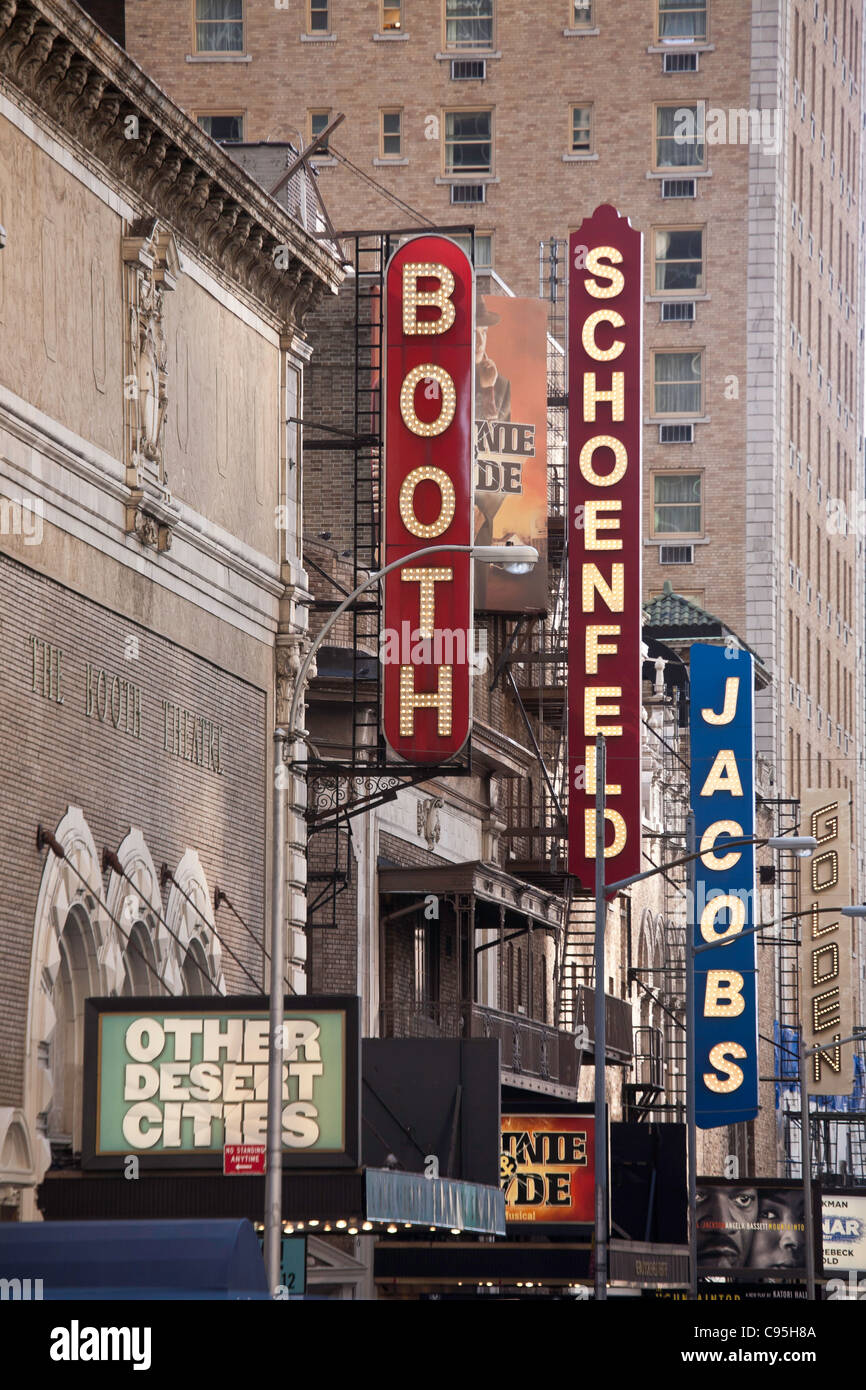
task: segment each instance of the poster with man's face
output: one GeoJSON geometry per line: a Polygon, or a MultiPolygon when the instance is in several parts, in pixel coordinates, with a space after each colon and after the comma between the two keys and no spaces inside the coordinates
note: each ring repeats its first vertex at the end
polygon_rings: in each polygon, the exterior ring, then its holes
{"type": "Polygon", "coordinates": [[[725,1275],[747,1271],[751,1274],[790,1276],[805,1272],[805,1225],[802,1187],[781,1183],[770,1185],[766,1180],[738,1182],[699,1180],[697,1190],[697,1260],[699,1273],[725,1275]]]}
{"type": "Polygon", "coordinates": [[[531,545],[540,553],[535,567],[476,564],[474,605],[478,611],[544,613],[547,609],[547,306],[540,300],[478,295],[476,303],[475,360],[476,433],[475,512],[475,544],[531,545]]]}

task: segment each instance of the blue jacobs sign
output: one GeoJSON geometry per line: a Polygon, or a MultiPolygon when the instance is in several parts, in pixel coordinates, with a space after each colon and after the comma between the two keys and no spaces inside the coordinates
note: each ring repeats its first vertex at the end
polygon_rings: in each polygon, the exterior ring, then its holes
{"type": "Polygon", "coordinates": [[[694,1016],[696,1122],[704,1130],[754,1119],[758,1111],[756,947],[754,934],[740,938],[753,924],[754,882],[754,847],[724,850],[724,842],[755,835],[754,756],[754,682],[752,657],[742,650],[697,644],[690,648],[691,802],[695,818],[696,849],[701,852],[696,864],[696,895],[692,911],[694,947],[724,940],[725,944],[696,955],[694,1016]]]}

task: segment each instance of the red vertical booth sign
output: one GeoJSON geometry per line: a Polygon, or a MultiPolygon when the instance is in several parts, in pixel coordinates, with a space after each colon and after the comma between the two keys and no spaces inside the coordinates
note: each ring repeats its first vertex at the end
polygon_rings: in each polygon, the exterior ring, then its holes
{"type": "Polygon", "coordinates": [[[641,494],[643,249],[641,234],[611,206],[602,205],[570,237],[569,257],[569,870],[589,889],[593,888],[595,855],[595,743],[598,732],[606,738],[605,858],[611,862],[605,876],[610,882],[640,871],[641,665],[641,494]]]}
{"type": "Polygon", "coordinates": [[[406,762],[435,765],[452,759],[466,743],[471,726],[472,626],[472,562],[468,553],[442,551],[410,562],[415,553],[436,545],[471,546],[473,537],[474,346],[473,271],[467,256],[454,242],[441,236],[420,236],[402,245],[389,262],[386,273],[385,356],[385,462],[384,485],[385,564],[408,559],[385,578],[381,642],[384,735],[391,750],[406,762]]]}

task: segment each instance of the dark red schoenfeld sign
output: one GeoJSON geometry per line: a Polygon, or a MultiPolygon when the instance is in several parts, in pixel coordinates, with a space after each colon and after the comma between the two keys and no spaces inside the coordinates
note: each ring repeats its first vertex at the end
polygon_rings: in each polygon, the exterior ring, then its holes
{"type": "Polygon", "coordinates": [[[598,732],[606,738],[605,857],[609,862],[606,879],[613,882],[640,870],[641,628],[642,236],[612,206],[602,205],[570,237],[569,370],[569,869],[587,889],[593,887],[595,860],[595,743],[598,732]]]}
{"type": "MultiPolygon", "coordinates": [[[[435,545],[471,545],[473,538],[474,325],[473,316],[473,272],[466,254],[453,242],[440,236],[420,236],[403,245],[390,260],[386,274],[385,357],[385,448],[384,505],[386,565],[435,545]]],[[[414,763],[442,763],[458,753],[468,738],[471,718],[472,634],[472,565],[468,554],[442,551],[396,569],[384,581],[383,627],[379,655],[383,665],[383,720],[386,743],[401,758],[414,763]]]]}

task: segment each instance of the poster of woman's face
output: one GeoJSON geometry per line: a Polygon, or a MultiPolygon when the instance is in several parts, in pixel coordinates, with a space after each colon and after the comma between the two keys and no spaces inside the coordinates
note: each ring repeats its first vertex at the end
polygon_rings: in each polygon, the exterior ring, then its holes
{"type": "Polygon", "coordinates": [[[805,1260],[805,1227],[802,1189],[781,1184],[777,1187],[744,1183],[702,1183],[697,1190],[697,1251],[699,1267],[721,1273],[747,1270],[791,1273],[803,1269],[805,1260]]]}

